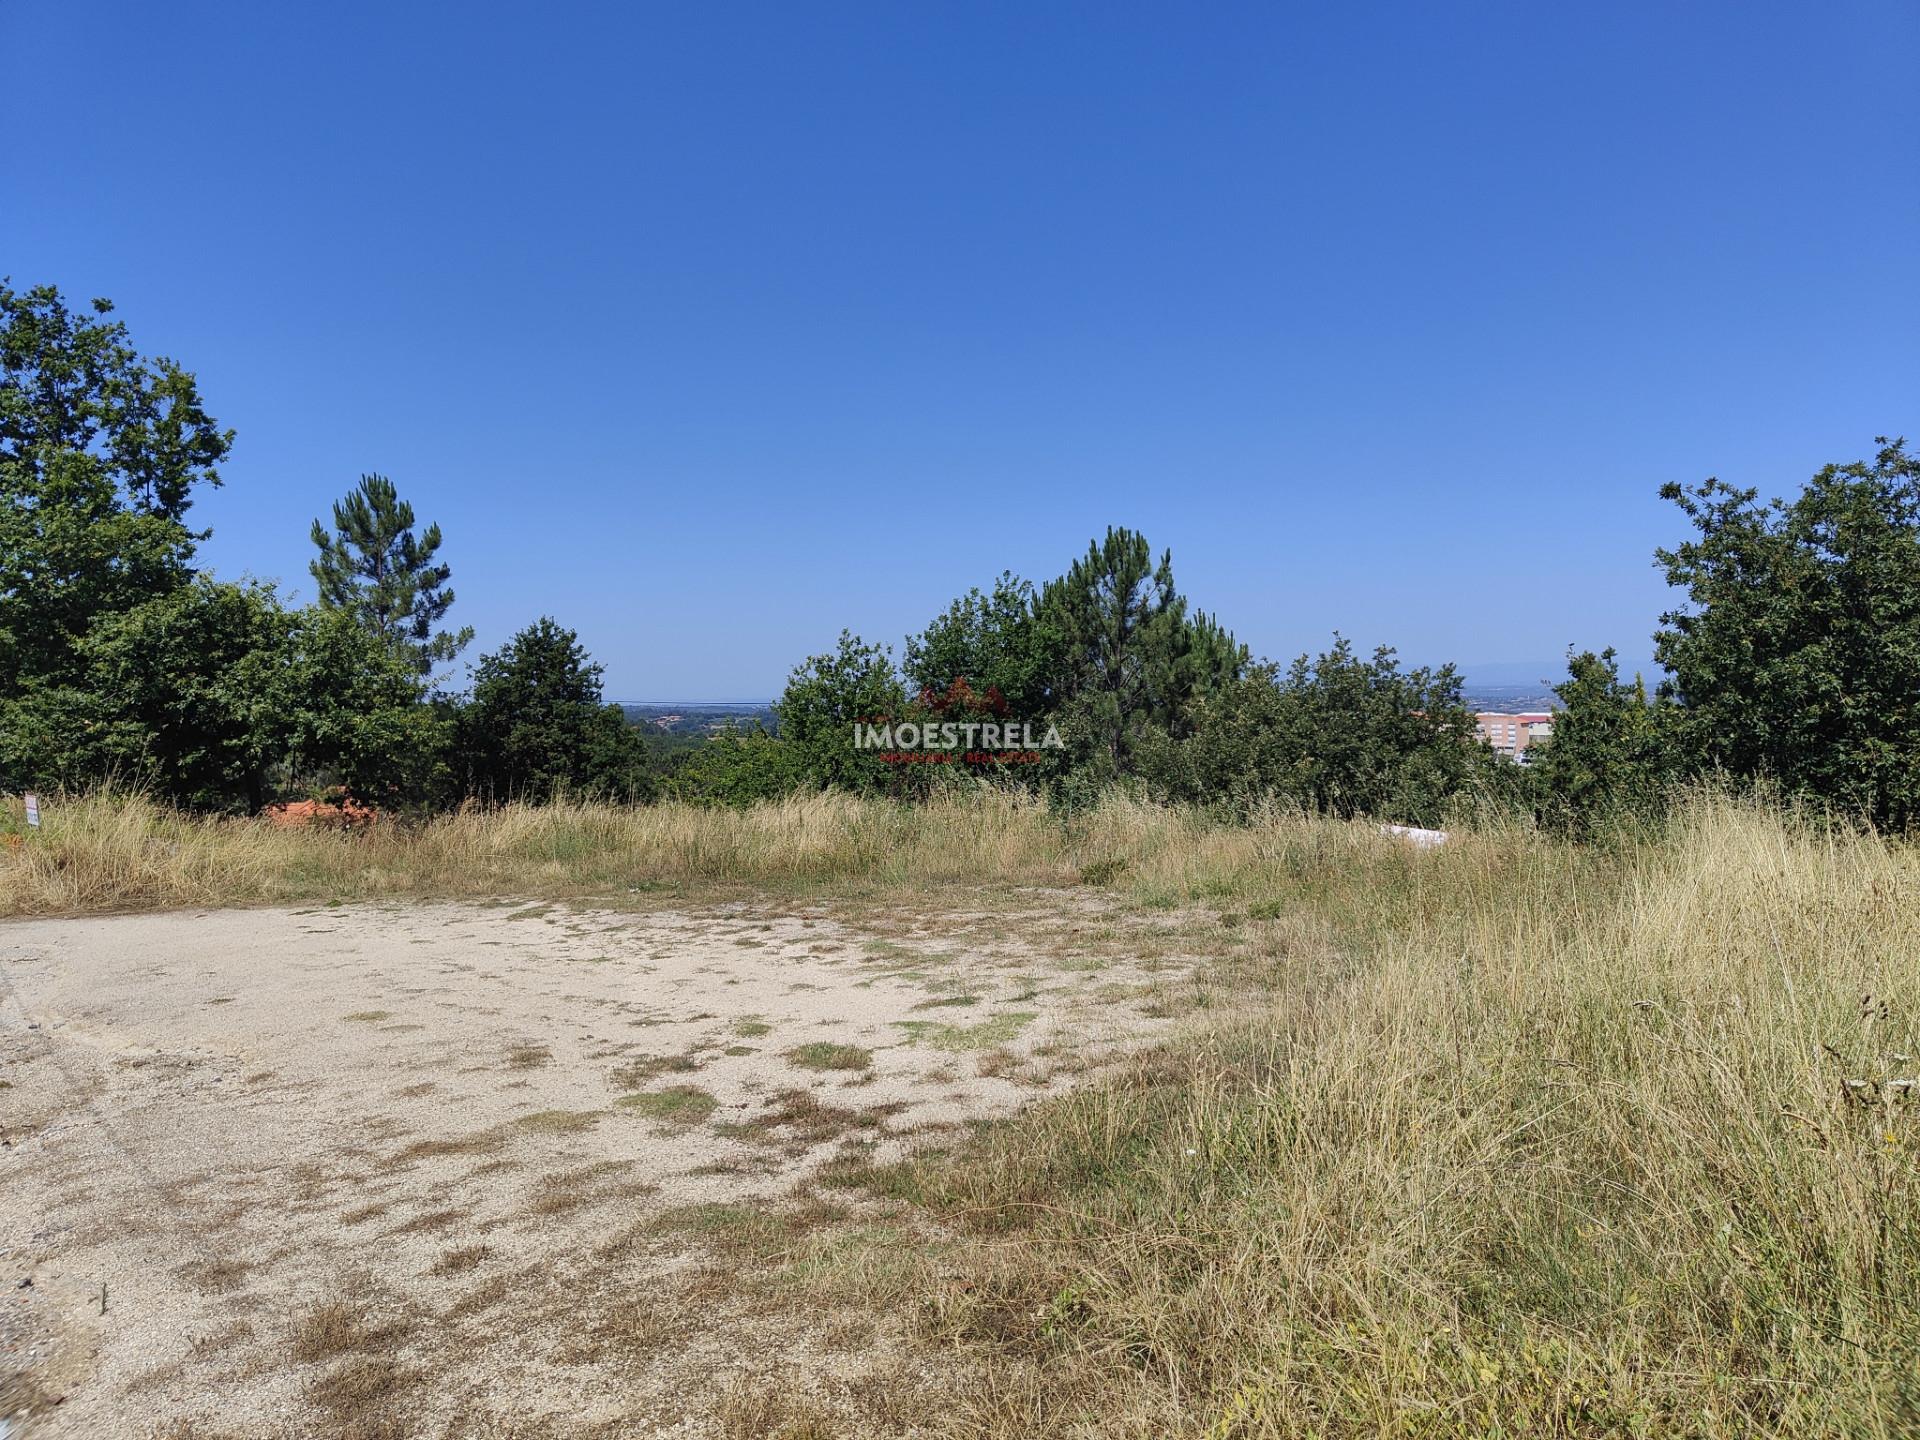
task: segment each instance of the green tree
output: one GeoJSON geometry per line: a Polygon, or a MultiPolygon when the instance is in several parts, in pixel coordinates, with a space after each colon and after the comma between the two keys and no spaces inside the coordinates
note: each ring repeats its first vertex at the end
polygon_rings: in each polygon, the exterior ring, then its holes
{"type": "Polygon", "coordinates": [[[1495,757],[1473,741],[1473,718],[1463,704],[1460,678],[1451,666],[1401,671],[1392,649],[1383,646],[1366,659],[1355,653],[1350,641],[1336,636],[1333,647],[1316,657],[1300,656],[1286,671],[1264,662],[1200,699],[1192,710],[1193,733],[1176,743],[1166,738],[1148,748],[1145,768],[1156,786],[1177,798],[1242,808],[1275,797],[1308,810],[1351,818],[1362,814],[1411,824],[1438,825],[1455,799],[1484,785],[1496,767],[1495,757]]]}
{"type": "Polygon", "coordinates": [[[1175,589],[1169,551],[1155,565],[1146,538],[1126,529],[1111,529],[1062,577],[1046,585],[1040,600],[1041,622],[1057,636],[1058,669],[1052,685],[1060,726],[1076,762],[1097,779],[1133,772],[1140,747],[1155,733],[1176,736],[1185,733],[1190,703],[1240,676],[1248,658],[1245,648],[1205,613],[1189,613],[1187,602],[1175,589]]]}
{"type": "Polygon", "coordinates": [[[0,698],[0,730],[17,723],[5,713],[37,686],[70,684],[85,666],[80,649],[97,621],[181,588],[191,576],[195,543],[206,536],[184,523],[197,488],[220,484],[219,467],[234,439],[205,412],[194,377],[170,360],[141,358],[106,300],[95,300],[86,312],[71,311],[53,286],[19,292],[0,280],[0,698]]]}
{"type": "Polygon", "coordinates": [[[843,630],[834,652],[811,657],[792,671],[776,710],[779,739],[792,749],[797,770],[814,786],[869,791],[897,788],[902,778],[897,767],[884,764],[875,752],[856,747],[855,724],[902,719],[907,712],[907,696],[886,646],[866,644],[857,636],[843,630]]]}
{"type": "Polygon", "coordinates": [[[685,799],[738,806],[779,798],[808,785],[800,749],[756,726],[730,728],[712,736],[685,760],[673,777],[673,793],[685,799]]]}
{"type": "Polygon", "coordinates": [[[1637,675],[1631,684],[1621,681],[1614,650],[1587,652],[1569,656],[1569,678],[1554,689],[1561,702],[1550,738],[1529,747],[1530,770],[1537,786],[1543,819],[1559,828],[1589,833],[1616,819],[1651,816],[1663,808],[1680,769],[1673,728],[1679,712],[1672,705],[1650,701],[1643,681],[1637,675]]]}
{"type": "Polygon", "coordinates": [[[28,694],[0,741],[0,759],[20,782],[79,789],[111,779],[150,789],[175,803],[194,808],[243,811],[258,808],[267,795],[267,769],[276,756],[277,711],[274,699],[290,623],[267,585],[225,585],[201,579],[125,611],[99,616],[81,645],[82,670],[74,684],[38,687],[28,694]]]}
{"type": "Polygon", "coordinates": [[[331,533],[316,518],[310,536],[321,553],[310,565],[322,607],[346,610],[398,652],[405,653],[422,676],[453,659],[473,638],[471,626],[455,632],[435,629],[454,602],[449,566],[435,559],[443,538],[436,523],[416,538],[413,506],[399,498],[394,483],[381,475],[363,475],[357,487],[332,507],[334,527],[331,533]]]}
{"type": "Polygon", "coordinates": [[[1907,454],[1903,442],[1881,439],[1874,461],[1826,466],[1792,502],[1758,503],[1757,492],[1710,480],[1693,489],[1668,484],[1661,492],[1688,516],[1698,535],[1675,548],[1656,552],[1671,585],[1686,590],[1690,604],[1663,616],[1655,653],[1670,675],[1661,692],[1680,706],[1672,722],[1692,767],[1773,780],[1790,793],[1818,797],[1884,825],[1905,828],[1920,812],[1920,458],[1907,454]]]}
{"type": "Polygon", "coordinates": [[[459,716],[469,792],[491,801],[515,800],[542,803],[564,793],[623,799],[642,798],[650,789],[645,745],[618,707],[602,701],[602,668],[591,660],[576,634],[544,616],[477,664],[471,697],[459,716]]]}
{"type": "Polygon", "coordinates": [[[279,747],[291,780],[309,789],[343,788],[356,800],[384,808],[419,806],[449,797],[451,724],[441,710],[425,702],[423,682],[409,655],[392,649],[347,611],[311,606],[293,613],[276,692],[279,747]]]}
{"type": "Polygon", "coordinates": [[[1061,660],[1060,636],[1043,617],[1033,585],[1007,571],[996,580],[990,594],[973,588],[906,643],[903,670],[915,693],[942,696],[962,680],[977,694],[997,691],[1014,718],[1039,722],[1052,710],[1052,690],[1061,660]]]}
{"type": "Polygon", "coordinates": [[[88,690],[110,704],[121,759],[174,802],[197,809],[258,810],[268,798],[266,770],[277,757],[282,716],[275,703],[292,622],[267,585],[225,584],[202,578],[181,589],[103,622],[89,640],[88,690]]]}
{"type": "Polygon", "coordinates": [[[220,583],[205,577],[121,613],[100,617],[81,647],[84,668],[74,684],[37,687],[15,711],[17,721],[0,732],[0,783],[78,790],[114,781],[147,789],[184,808],[237,812],[256,810],[280,790],[343,786],[359,799],[387,805],[425,797],[444,770],[444,729],[422,699],[419,679],[403,661],[341,612],[284,609],[269,585],[220,583]]]}

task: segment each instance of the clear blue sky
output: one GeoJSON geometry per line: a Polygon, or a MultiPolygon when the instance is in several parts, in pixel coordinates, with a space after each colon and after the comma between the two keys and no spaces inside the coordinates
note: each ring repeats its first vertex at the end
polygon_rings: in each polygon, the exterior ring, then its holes
{"type": "Polygon", "coordinates": [[[215,414],[240,432],[226,487],[201,502],[212,568],[279,578],[309,596],[307,525],[365,470],[386,472],[445,532],[463,619],[489,648],[544,611],[581,630],[618,698],[759,698],[845,626],[892,642],[1004,567],[1044,580],[1115,522],[1171,547],[1181,587],[1263,653],[1285,658],[1339,630],[1418,660],[1533,663],[1610,642],[1638,662],[1665,596],[1649,551],[1680,533],[1656,486],[1713,474],[1778,493],[1890,431],[1920,435],[1920,7],[1901,3],[1146,5],[936,3],[659,5],[126,3],[0,0],[5,158],[0,163],[0,274],[116,299],[139,344],[195,369],[215,414]]]}

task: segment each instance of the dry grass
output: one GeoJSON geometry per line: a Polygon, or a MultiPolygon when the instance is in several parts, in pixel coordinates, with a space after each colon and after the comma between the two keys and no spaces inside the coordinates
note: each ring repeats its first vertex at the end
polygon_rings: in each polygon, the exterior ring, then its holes
{"type": "Polygon", "coordinates": [[[768,1099],[765,1107],[748,1120],[727,1126],[723,1132],[740,1139],[770,1141],[787,1144],[802,1150],[856,1131],[875,1131],[884,1127],[885,1121],[906,1107],[898,1102],[855,1109],[827,1104],[811,1091],[790,1088],[768,1099]]]}
{"type": "Polygon", "coordinates": [[[443,1276],[464,1273],[478,1266],[493,1253],[487,1244],[471,1244],[446,1251],[437,1259],[430,1272],[437,1276],[443,1276]]]}
{"type": "MultiPolygon", "coordinates": [[[[414,1141],[384,1162],[384,1168],[398,1168],[421,1160],[455,1156],[475,1156],[493,1154],[505,1145],[505,1138],[498,1130],[477,1132],[465,1136],[414,1141]]],[[[378,1214],[385,1206],[369,1207],[367,1214],[378,1214]]]]}
{"type": "Polygon", "coordinates": [[[294,1326],[288,1353],[299,1363],[316,1363],[344,1355],[384,1350],[400,1343],[410,1328],[404,1319],[375,1317],[360,1305],[334,1301],[321,1304],[307,1311],[294,1326]]]}
{"type": "Polygon", "coordinates": [[[721,1397],[715,1416],[724,1440],[837,1440],[846,1433],[828,1417],[785,1388],[776,1388],[761,1380],[739,1380],[721,1397]]]}
{"type": "Polygon", "coordinates": [[[603,1117],[602,1112],[582,1111],[545,1110],[519,1117],[515,1123],[522,1130],[538,1134],[560,1136],[575,1135],[594,1128],[603,1117]]]}
{"type": "Polygon", "coordinates": [[[307,1386],[307,1400],[329,1417],[329,1433],[343,1440],[407,1440],[418,1432],[409,1413],[411,1393],[422,1377],[386,1355],[351,1357],[307,1386]]]}
{"type": "Polygon", "coordinates": [[[471,1218],[471,1210],[455,1208],[442,1208],[419,1214],[386,1231],[388,1236],[435,1232],[453,1227],[471,1218]]]}
{"type": "MultiPolygon", "coordinates": [[[[957,1433],[995,1437],[1468,1437],[1472,1436],[1911,1437],[1920,1425],[1920,848],[1725,798],[1698,797],[1661,833],[1578,848],[1512,828],[1464,833],[1438,852],[1416,852],[1356,826],[1271,814],[1242,827],[1120,801],[1067,821],[1014,797],[948,796],[918,809],[823,796],[736,813],[683,808],[510,810],[349,837],[180,820],[133,801],[97,800],[51,806],[45,835],[0,860],[0,909],[14,914],[237,901],[509,893],[558,899],[700,884],[804,893],[1090,884],[1212,956],[1174,1043],[939,1155],[875,1173],[851,1151],[832,1177],[953,1236],[944,1246],[809,1242],[851,1221],[712,1207],[673,1216],[676,1228],[765,1268],[807,1266],[790,1288],[909,1317],[928,1357],[968,1368],[964,1398],[940,1418],[957,1433]]],[[[872,1133],[845,1114],[782,1097],[740,1131],[798,1143],[872,1133]]],[[[815,1425],[815,1410],[743,1390],[721,1420],[737,1429],[815,1425]]],[[[966,1034],[990,1065],[1001,1036],[966,1034]]]]}
{"type": "Polygon", "coordinates": [[[610,1084],[622,1091],[637,1089],[663,1074],[696,1072],[700,1067],[697,1059],[692,1055],[664,1056],[646,1055],[625,1061],[609,1073],[610,1084]]]}
{"type": "MultiPolygon", "coordinates": [[[[1057,886],[1096,883],[1162,899],[1225,886],[1227,893],[1255,893],[1275,867],[1345,856],[1365,866],[1404,868],[1406,860],[1364,826],[1328,825],[1278,811],[1242,828],[1217,825],[1199,812],[1114,800],[1086,814],[1065,818],[1020,795],[980,789],[909,805],[831,794],[803,796],[737,811],[669,803],[635,807],[567,803],[450,815],[417,824],[386,822],[359,833],[274,828],[258,821],[183,816],[133,796],[101,795],[48,803],[43,827],[17,850],[0,851],[0,916],[323,900],[523,896],[613,899],[680,887],[816,892],[823,886],[918,892],[946,885],[1057,886]]],[[[551,907],[535,906],[504,918],[546,916],[551,907]]]]}
{"type": "Polygon", "coordinates": [[[803,1044],[787,1052],[787,1059],[800,1068],[825,1071],[846,1071],[863,1072],[872,1069],[872,1056],[870,1051],[850,1044],[820,1041],[803,1044]]]}
{"type": "MultiPolygon", "coordinates": [[[[360,833],[274,828],[257,821],[182,816],[135,797],[108,795],[64,800],[46,806],[44,827],[17,850],[0,851],[0,914],[18,915],[382,897],[611,896],[684,885],[777,888],[847,882],[865,884],[1003,881],[1016,884],[1072,882],[1080,868],[1062,847],[1062,826],[1040,805],[1014,797],[986,794],[913,807],[822,794],[735,811],[670,804],[628,808],[586,804],[502,808],[408,824],[385,822],[360,833]]],[[[507,918],[545,914],[536,908],[507,918]]]]}
{"type": "Polygon", "coordinates": [[[958,1427],[964,1434],[1119,1436],[1909,1436],[1920,1432],[1920,1015],[1920,852],[1710,797],[1691,805],[1666,836],[1591,850],[1472,836],[1406,865],[1350,864],[1338,834],[1276,884],[1273,903],[1235,926],[1219,969],[1270,990],[1259,1013],[1219,1004],[1176,1045],[1065,1099],[1033,1108],[961,1154],[872,1177],[963,1226],[971,1241],[915,1282],[927,1341],[972,1356],[984,1374],[958,1427]]]}
{"type": "Polygon", "coordinates": [[[971,1026],[924,1021],[902,1021],[893,1023],[912,1043],[925,1044],[935,1049],[959,1052],[999,1047],[1014,1039],[1036,1016],[1037,1012],[1006,1012],[990,1020],[971,1026]]]}

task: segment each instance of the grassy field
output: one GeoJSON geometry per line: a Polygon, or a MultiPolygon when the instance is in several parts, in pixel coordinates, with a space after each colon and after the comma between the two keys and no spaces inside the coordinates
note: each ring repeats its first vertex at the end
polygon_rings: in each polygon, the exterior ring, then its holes
{"type": "MultiPolygon", "coordinates": [[[[1898,1436],[1920,1432],[1920,1218],[1914,1106],[1920,859],[1906,846],[1837,833],[1723,800],[1701,800],[1663,838],[1598,852],[1486,835],[1398,864],[1299,845],[1271,863],[1266,898],[1220,914],[1232,967],[1271,992],[1257,1014],[1226,1004],[1153,1061],[1001,1127],[964,1159],[873,1179],[964,1224],[963,1280],[913,1285],[937,1294],[930,1332],[980,1354],[989,1376],[968,1433],[1124,1436],[1898,1436]]],[[[1222,887],[1234,905],[1249,892],[1242,872],[1222,887]]]]}
{"type": "Polygon", "coordinates": [[[1920,1114],[1912,1099],[1920,1052],[1920,851],[1723,797],[1686,805],[1665,833],[1579,848],[1517,829],[1462,834],[1441,850],[1419,853],[1358,826],[1276,815],[1228,828],[1191,813],[1116,802],[1070,823],[1006,797],[955,798],[915,810],[823,796],[741,813],[680,808],[511,810],[347,837],[181,820],[135,802],[100,800],[52,807],[44,833],[0,852],[0,910],[13,914],[374,896],[610,896],[691,886],[918,896],[953,887],[1098,885],[1130,907],[1179,911],[1209,962],[1198,1008],[1175,1042],[942,1154],[883,1171],[843,1166],[833,1183],[893,1210],[885,1253],[851,1238],[783,1248],[769,1291],[907,1313],[928,1354],[969,1369],[952,1430],[994,1436],[1903,1436],[1920,1434],[1920,1114]],[[931,1239],[901,1247],[902,1225],[931,1239]]]}
{"type": "Polygon", "coordinates": [[[1223,826],[1194,811],[1118,800],[1069,818],[1019,794],[959,791],[914,806],[820,793],[738,811],[672,803],[633,807],[572,803],[479,810],[411,824],[383,823],[363,832],[273,827],[261,821],[186,816],[128,796],[87,797],[48,806],[43,830],[23,835],[18,801],[0,807],[0,915],[48,915],[322,900],[517,896],[614,900],[627,893],[734,887],[806,895],[824,890],[917,894],[944,887],[1096,885],[1126,889],[1147,900],[1260,893],[1304,865],[1319,873],[1412,873],[1398,845],[1382,843],[1369,828],[1325,824],[1280,811],[1247,826],[1223,826]]]}

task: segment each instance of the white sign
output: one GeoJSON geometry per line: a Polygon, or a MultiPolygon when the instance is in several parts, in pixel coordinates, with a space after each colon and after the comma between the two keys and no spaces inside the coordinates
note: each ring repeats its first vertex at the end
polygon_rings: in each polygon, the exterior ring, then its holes
{"type": "Polygon", "coordinates": [[[33,828],[40,828],[40,815],[39,800],[36,794],[29,793],[24,796],[25,803],[27,824],[33,828]]]}

